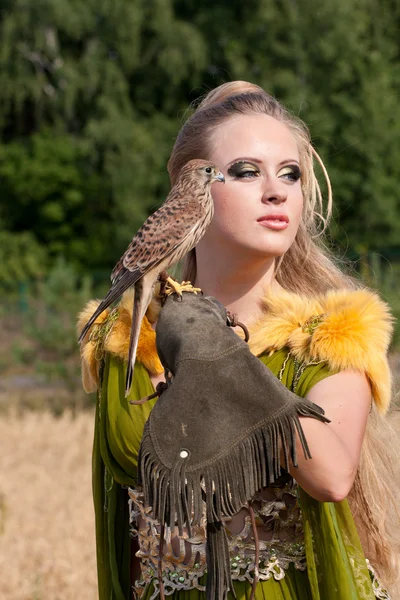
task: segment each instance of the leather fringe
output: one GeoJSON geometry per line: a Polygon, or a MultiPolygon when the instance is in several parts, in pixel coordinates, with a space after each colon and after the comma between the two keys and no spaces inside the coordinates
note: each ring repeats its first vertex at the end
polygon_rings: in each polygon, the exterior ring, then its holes
{"type": "Polygon", "coordinates": [[[206,594],[208,599],[227,600],[229,590],[236,600],[236,596],[231,577],[230,559],[226,532],[222,522],[207,523],[207,544],[206,548],[207,558],[207,581],[206,594]]]}
{"type": "Polygon", "coordinates": [[[305,399],[300,398],[274,422],[267,420],[224,454],[211,463],[194,466],[189,465],[190,452],[185,456],[178,456],[171,469],[163,465],[157,455],[156,446],[151,437],[151,417],[145,425],[139,457],[140,481],[143,487],[145,505],[152,507],[152,516],[162,524],[168,524],[171,528],[177,526],[181,537],[185,527],[191,537],[191,526],[200,525],[203,501],[206,501],[207,534],[210,530],[211,537],[207,543],[208,555],[207,600],[225,600],[228,590],[233,591],[226,541],[224,537],[223,519],[234,515],[252,498],[256,491],[275,482],[281,476],[281,449],[284,460],[284,468],[289,469],[289,460],[297,467],[296,434],[299,438],[304,456],[312,458],[299,417],[313,417],[322,422],[329,422],[320,407],[305,399]]]}

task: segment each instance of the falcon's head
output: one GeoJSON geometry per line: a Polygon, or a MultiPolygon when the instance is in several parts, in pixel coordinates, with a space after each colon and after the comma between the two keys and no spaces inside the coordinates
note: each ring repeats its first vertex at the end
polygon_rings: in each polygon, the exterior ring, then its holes
{"type": "Polygon", "coordinates": [[[217,166],[208,161],[200,159],[193,159],[184,165],[181,170],[179,176],[180,180],[190,179],[191,180],[195,180],[200,183],[211,184],[216,181],[221,182],[225,182],[224,175],[219,170],[217,166]]]}

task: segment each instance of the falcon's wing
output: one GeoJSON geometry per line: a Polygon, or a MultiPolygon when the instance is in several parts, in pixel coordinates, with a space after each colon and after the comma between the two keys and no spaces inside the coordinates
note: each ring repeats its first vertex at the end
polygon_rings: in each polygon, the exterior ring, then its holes
{"type": "Polygon", "coordinates": [[[114,286],[121,279],[128,270],[131,279],[133,274],[135,279],[141,277],[171,254],[175,252],[179,253],[179,247],[183,245],[182,251],[184,255],[190,248],[184,250],[192,231],[204,220],[205,214],[203,206],[194,199],[179,199],[175,198],[170,202],[166,202],[154,213],[149,217],[135,235],[125,253],[114,268],[111,277],[114,286]]]}
{"type": "Polygon", "coordinates": [[[154,267],[165,260],[168,256],[173,255],[171,262],[177,262],[197,243],[199,236],[195,234],[197,228],[201,227],[207,215],[207,211],[202,203],[198,202],[195,198],[186,199],[176,195],[170,195],[165,203],[152,215],[145,222],[134,237],[127,250],[113,270],[111,277],[112,285],[109,291],[81,332],[79,342],[83,339],[91,326],[99,315],[129,288],[154,267]]]}

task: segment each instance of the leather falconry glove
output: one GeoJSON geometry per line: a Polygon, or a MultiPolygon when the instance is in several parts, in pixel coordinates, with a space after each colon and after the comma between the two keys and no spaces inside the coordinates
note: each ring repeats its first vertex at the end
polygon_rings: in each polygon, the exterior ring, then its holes
{"type": "Polygon", "coordinates": [[[250,502],[256,491],[273,483],[281,476],[280,449],[284,450],[285,468],[289,469],[289,457],[296,467],[296,433],[299,437],[305,457],[312,458],[298,417],[310,417],[329,423],[319,406],[290,392],[249,349],[227,324],[227,313],[224,307],[212,297],[184,293],[181,299],[174,295],[169,296],[161,311],[156,329],[157,351],[164,366],[172,375],[171,382],[156,403],[145,426],[139,455],[140,477],[146,505],[152,509],[152,516],[164,526],[178,527],[180,536],[186,527],[190,536],[192,526],[200,524],[205,501],[207,524],[207,581],[206,594],[208,600],[225,600],[229,590],[233,593],[227,542],[223,519],[234,515],[250,502]]]}

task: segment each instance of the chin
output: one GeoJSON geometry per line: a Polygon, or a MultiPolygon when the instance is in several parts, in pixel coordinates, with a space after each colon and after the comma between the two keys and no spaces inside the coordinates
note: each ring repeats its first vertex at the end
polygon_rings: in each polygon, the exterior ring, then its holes
{"type": "Polygon", "coordinates": [[[277,258],[285,254],[293,243],[294,237],[291,232],[276,232],[262,231],[263,235],[256,235],[251,238],[246,236],[249,247],[262,254],[277,258]]]}
{"type": "Polygon", "coordinates": [[[285,254],[289,248],[290,248],[291,244],[286,242],[287,243],[282,243],[268,244],[264,243],[257,246],[252,245],[252,249],[255,253],[260,254],[265,257],[275,258],[279,258],[285,254]]]}

